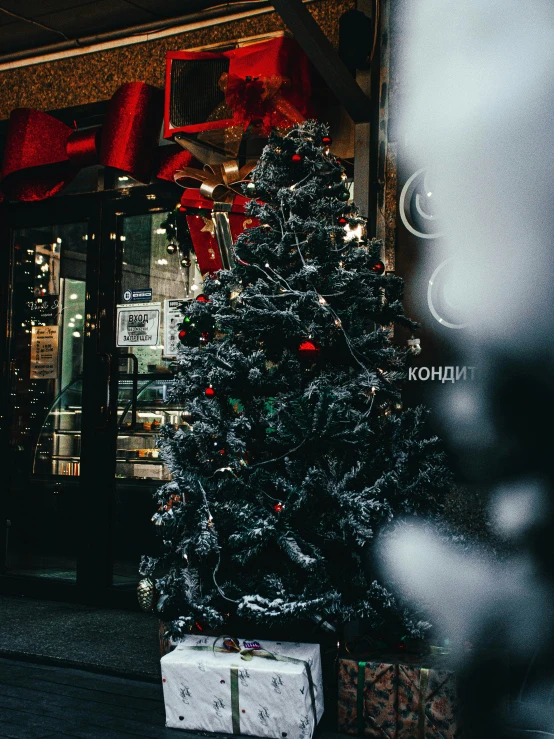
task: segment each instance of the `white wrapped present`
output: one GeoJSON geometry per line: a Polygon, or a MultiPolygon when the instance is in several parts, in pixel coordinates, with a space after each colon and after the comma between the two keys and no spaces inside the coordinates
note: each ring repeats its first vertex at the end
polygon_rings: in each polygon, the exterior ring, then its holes
{"type": "Polygon", "coordinates": [[[174,650],[161,658],[161,666],[167,727],[282,739],[310,739],[323,713],[323,693],[320,648],[317,644],[263,641],[260,649],[252,648],[257,642],[189,635],[174,650]]]}

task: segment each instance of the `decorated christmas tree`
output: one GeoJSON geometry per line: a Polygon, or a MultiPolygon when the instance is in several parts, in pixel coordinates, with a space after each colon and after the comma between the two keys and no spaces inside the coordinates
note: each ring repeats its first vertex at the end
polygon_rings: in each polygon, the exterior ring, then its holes
{"type": "Polygon", "coordinates": [[[402,280],[386,273],[380,258],[380,243],[363,239],[365,221],[349,198],[344,167],[329,150],[330,140],[324,125],[309,121],[281,136],[273,132],[245,190],[252,199],[247,213],[260,223],[242,233],[235,245],[235,267],[207,277],[202,296],[184,304],[179,368],[172,399],[180,404],[187,422],[178,428],[163,427],[158,446],[173,478],[159,489],[154,520],[163,541],[161,557],[143,557],[141,574],[156,578],[157,608],[175,638],[197,626],[225,629],[228,620],[262,624],[296,623],[310,619],[337,625],[361,617],[375,629],[402,633],[418,631],[417,620],[408,616],[376,574],[369,551],[378,534],[397,519],[436,512],[448,475],[436,438],[425,437],[423,408],[402,410],[401,387],[406,374],[407,352],[393,343],[394,326],[414,327],[402,312],[402,280]]]}

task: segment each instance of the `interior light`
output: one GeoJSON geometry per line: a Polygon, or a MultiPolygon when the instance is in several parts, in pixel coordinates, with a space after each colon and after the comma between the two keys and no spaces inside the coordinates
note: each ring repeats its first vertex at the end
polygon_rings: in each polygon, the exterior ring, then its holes
{"type": "Polygon", "coordinates": [[[350,241],[355,239],[359,240],[363,238],[363,228],[362,224],[358,224],[352,229],[349,224],[346,224],[345,229],[344,227],[345,233],[345,241],[350,241]]]}
{"type": "Polygon", "coordinates": [[[118,180],[123,182],[124,181],[128,181],[130,177],[122,175],[124,176],[118,176],[118,180]]]}
{"type": "Polygon", "coordinates": [[[75,293],[73,293],[68,297],[72,300],[76,300],[78,297],[79,296],[75,293]]]}
{"type": "Polygon", "coordinates": [[[82,314],[78,314],[80,313],[76,314],[75,318],[80,320],[83,317],[82,314]]]}
{"type": "Polygon", "coordinates": [[[80,332],[78,331],[74,331],[72,335],[77,338],[81,336],[80,332]]]}
{"type": "Polygon", "coordinates": [[[57,244],[61,244],[62,242],[62,240],[59,236],[58,238],[57,236],[56,241],[57,244]]]}

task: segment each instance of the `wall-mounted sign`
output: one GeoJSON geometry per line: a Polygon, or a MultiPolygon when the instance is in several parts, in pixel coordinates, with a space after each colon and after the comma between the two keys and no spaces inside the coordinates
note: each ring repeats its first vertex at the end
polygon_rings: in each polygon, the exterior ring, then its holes
{"type": "Polygon", "coordinates": [[[56,379],[58,375],[58,339],[59,331],[58,326],[32,326],[31,333],[31,352],[30,379],[56,379]]]}
{"type": "Polygon", "coordinates": [[[183,300],[170,299],[164,301],[164,358],[175,358],[177,355],[177,350],[180,344],[178,336],[179,329],[178,326],[183,320],[183,316],[181,308],[183,300]]]}
{"type": "Polygon", "coordinates": [[[152,300],[153,293],[152,288],[145,288],[141,289],[135,289],[137,290],[129,289],[125,290],[123,294],[123,298],[124,302],[128,303],[139,302],[148,302],[152,300]]]}
{"type": "Polygon", "coordinates": [[[127,306],[117,306],[117,347],[142,346],[154,346],[158,344],[160,321],[161,303],[151,303],[133,307],[127,306]]]}
{"type": "Polygon", "coordinates": [[[59,299],[59,294],[39,296],[34,298],[31,308],[31,316],[32,320],[40,324],[52,326],[56,326],[58,321],[59,299]]]}

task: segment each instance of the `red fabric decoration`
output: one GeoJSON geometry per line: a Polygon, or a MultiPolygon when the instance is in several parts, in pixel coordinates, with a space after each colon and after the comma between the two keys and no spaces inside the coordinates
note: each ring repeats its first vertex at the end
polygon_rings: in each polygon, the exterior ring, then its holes
{"type": "Polygon", "coordinates": [[[188,167],[202,167],[201,163],[197,161],[189,151],[176,144],[172,145],[158,147],[156,154],[155,173],[157,178],[165,180],[173,183],[176,171],[188,167]]]}
{"type": "Polygon", "coordinates": [[[119,88],[110,101],[103,126],[96,129],[76,131],[48,114],[34,109],[22,108],[11,111],[3,163],[1,187],[3,194],[13,199],[27,201],[42,200],[55,194],[71,181],[82,167],[97,163],[119,169],[140,182],[149,183],[158,143],[158,134],[161,117],[161,92],[156,88],[141,82],[131,82],[119,88]]]}
{"type": "Polygon", "coordinates": [[[308,59],[296,41],[285,36],[220,53],[206,52],[171,52],[167,54],[165,113],[164,136],[169,139],[177,132],[196,133],[241,126],[245,128],[252,122],[264,132],[268,134],[272,127],[289,127],[304,120],[311,112],[309,105],[311,94],[311,84],[308,59]],[[226,105],[217,105],[211,113],[207,122],[205,118],[194,120],[197,104],[191,102],[191,110],[187,112],[186,119],[193,122],[189,125],[173,127],[170,118],[171,70],[173,60],[185,60],[199,63],[199,70],[203,61],[229,59],[229,68],[219,78],[219,88],[224,91],[226,105]]]}
{"type": "Polygon", "coordinates": [[[214,389],[211,386],[205,389],[205,395],[208,397],[212,397],[216,394],[215,393],[214,389]]]}
{"type": "MultiPolygon", "coordinates": [[[[203,198],[197,188],[186,188],[181,198],[181,209],[186,208],[186,218],[198,263],[202,275],[216,272],[222,269],[221,257],[211,217],[211,211],[213,207],[213,201],[203,198]],[[199,210],[206,211],[207,215],[199,215],[199,210]]],[[[234,242],[245,229],[259,225],[259,220],[244,214],[245,206],[249,199],[241,196],[236,196],[233,201],[232,210],[229,214],[231,232],[234,242]]]]}

